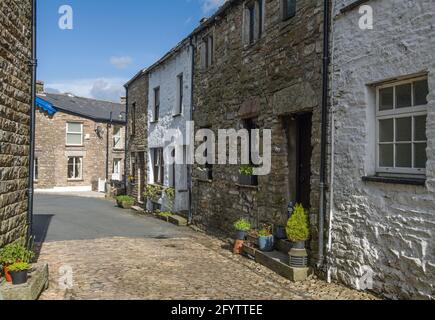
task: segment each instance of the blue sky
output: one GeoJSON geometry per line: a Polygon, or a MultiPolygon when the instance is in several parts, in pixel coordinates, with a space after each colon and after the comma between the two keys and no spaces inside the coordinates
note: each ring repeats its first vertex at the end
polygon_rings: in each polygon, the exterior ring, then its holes
{"type": "Polygon", "coordinates": [[[57,0],[38,0],[38,79],[45,81],[47,92],[70,92],[77,95],[100,99],[118,101],[120,96],[125,94],[122,85],[141,69],[153,63],[193,30],[198,24],[200,19],[213,13],[225,0],[57,0]],[[70,5],[73,10],[73,30],[61,30],[57,24],[62,15],[57,12],[62,5],[70,5]]]}

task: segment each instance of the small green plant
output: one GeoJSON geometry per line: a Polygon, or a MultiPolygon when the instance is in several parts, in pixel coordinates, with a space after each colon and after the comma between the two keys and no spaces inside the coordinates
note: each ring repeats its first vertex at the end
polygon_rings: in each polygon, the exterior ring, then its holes
{"type": "Polygon", "coordinates": [[[162,191],[162,187],[157,185],[152,185],[150,184],[146,186],[146,189],[144,193],[144,197],[150,200],[157,200],[161,195],[162,191]]]}
{"type": "Polygon", "coordinates": [[[11,265],[18,262],[30,263],[31,259],[34,257],[34,253],[26,248],[26,247],[19,243],[14,243],[6,246],[1,250],[0,251],[0,264],[4,265],[5,266],[11,265]]]}
{"type": "Polygon", "coordinates": [[[295,242],[307,241],[310,236],[309,223],[309,218],[307,213],[303,206],[298,203],[295,207],[295,211],[291,217],[288,221],[286,229],[288,240],[295,242]]]}
{"type": "Polygon", "coordinates": [[[158,216],[163,217],[165,218],[170,217],[173,215],[171,212],[162,212],[158,213],[158,216]]]}
{"type": "Polygon", "coordinates": [[[234,228],[238,231],[240,231],[247,232],[251,230],[251,224],[248,220],[244,219],[240,219],[234,223],[234,228]]]}
{"type": "Polygon", "coordinates": [[[123,203],[133,205],[135,203],[135,199],[133,198],[134,197],[123,195],[116,197],[117,202],[118,202],[122,204],[123,203]]]}
{"type": "Polygon", "coordinates": [[[241,175],[248,176],[252,176],[253,174],[253,170],[254,170],[253,166],[249,165],[242,165],[239,170],[239,172],[241,175]]]}
{"type": "Polygon", "coordinates": [[[16,272],[29,270],[31,267],[31,265],[29,263],[25,262],[18,262],[9,266],[8,269],[11,272],[16,272]]]}
{"type": "Polygon", "coordinates": [[[171,187],[169,187],[165,189],[165,193],[169,200],[173,201],[175,198],[175,189],[171,187]]]}
{"type": "Polygon", "coordinates": [[[272,227],[269,225],[263,225],[261,229],[257,232],[258,237],[267,237],[272,236],[272,227]]]}

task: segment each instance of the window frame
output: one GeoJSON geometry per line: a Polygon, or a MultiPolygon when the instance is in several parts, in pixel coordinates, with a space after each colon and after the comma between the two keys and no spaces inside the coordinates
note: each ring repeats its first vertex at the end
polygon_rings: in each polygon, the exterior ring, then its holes
{"type": "Polygon", "coordinates": [[[158,86],[153,89],[153,122],[158,122],[160,118],[160,111],[161,99],[161,95],[160,86],[158,86]]]}
{"type": "Polygon", "coordinates": [[[244,42],[245,46],[250,46],[254,44],[259,41],[262,37],[264,33],[265,29],[265,18],[266,4],[265,0],[251,0],[245,4],[243,9],[244,15],[244,32],[243,30],[244,38],[244,42]]]}
{"type": "Polygon", "coordinates": [[[153,176],[153,182],[154,184],[163,186],[164,184],[165,165],[163,148],[152,148],[152,152],[153,152],[152,156],[153,176]],[[161,161],[159,164],[158,161],[159,157],[161,161]]]}
{"type": "Polygon", "coordinates": [[[294,0],[295,4],[295,10],[293,15],[288,15],[288,3],[287,5],[288,0],[281,0],[281,7],[282,17],[281,17],[283,22],[284,22],[288,21],[296,16],[297,12],[297,0],[294,0]]]}
{"type": "Polygon", "coordinates": [[[123,150],[124,148],[122,133],[122,126],[115,126],[117,125],[113,126],[113,149],[116,150],[123,150]],[[119,135],[115,134],[116,130],[119,130],[119,135]],[[119,138],[118,142],[119,143],[117,144],[115,139],[119,138]],[[118,148],[117,146],[119,144],[118,148]]]}
{"type": "Polygon", "coordinates": [[[183,113],[184,99],[184,73],[181,73],[177,75],[177,92],[176,109],[174,113],[174,115],[180,115],[183,113]]]}
{"type": "Polygon", "coordinates": [[[84,127],[83,122],[71,121],[67,121],[66,124],[66,146],[76,147],[80,147],[84,145],[84,127]],[[81,140],[80,144],[72,144],[68,142],[68,136],[70,135],[80,135],[81,139],[81,140]],[[80,126],[80,133],[78,132],[73,132],[69,131],[69,125],[71,124],[79,124],[80,126]]]}
{"type": "Polygon", "coordinates": [[[82,181],[83,179],[83,157],[79,156],[70,156],[69,158],[68,156],[67,167],[67,177],[68,181],[82,181]],[[73,159],[73,176],[77,175],[75,173],[77,163],[76,160],[79,159],[80,159],[80,172],[79,177],[75,178],[71,178],[69,177],[69,173],[70,159],[73,159]]]}
{"type": "MultiPolygon", "coordinates": [[[[376,140],[376,173],[382,175],[393,175],[421,177],[426,177],[427,167],[423,168],[415,168],[415,144],[429,143],[426,136],[426,141],[415,140],[415,117],[428,116],[428,104],[422,105],[415,105],[415,96],[414,83],[425,80],[428,81],[427,75],[414,78],[387,83],[376,86],[376,110],[375,114],[376,140]],[[412,151],[412,168],[406,168],[396,167],[397,156],[396,153],[396,146],[399,144],[411,144],[412,151]],[[411,126],[412,134],[411,141],[403,141],[397,142],[397,131],[396,120],[402,118],[411,118],[412,122],[411,126]],[[404,108],[397,108],[397,98],[396,89],[397,87],[406,84],[411,84],[411,100],[412,106],[404,108]],[[393,145],[393,157],[394,167],[380,167],[380,147],[382,144],[387,145],[393,145]],[[393,142],[380,142],[380,121],[393,119],[393,142]],[[380,91],[387,88],[393,88],[393,109],[380,111],[380,91]]],[[[427,133],[427,123],[425,129],[427,133]]]]}

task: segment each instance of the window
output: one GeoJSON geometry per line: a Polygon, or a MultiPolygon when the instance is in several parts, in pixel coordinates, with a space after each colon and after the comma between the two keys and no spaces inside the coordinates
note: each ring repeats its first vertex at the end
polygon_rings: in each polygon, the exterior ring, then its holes
{"type": "Polygon", "coordinates": [[[203,69],[206,69],[213,65],[214,61],[214,39],[212,35],[207,35],[207,36],[203,38],[201,45],[201,61],[203,69]]]}
{"type": "Polygon", "coordinates": [[[82,178],[82,167],[83,158],[81,157],[69,157],[68,160],[68,180],[81,180],[82,178]]]}
{"type": "Polygon", "coordinates": [[[136,135],[136,103],[134,103],[132,104],[131,113],[131,134],[129,135],[134,136],[136,135]]]}
{"type": "Polygon", "coordinates": [[[264,28],[264,0],[256,0],[247,4],[245,8],[245,36],[247,44],[252,44],[256,41],[261,38],[264,28]]]}
{"type": "Polygon", "coordinates": [[[120,126],[114,126],[113,133],[113,145],[114,149],[118,149],[119,150],[124,148],[122,138],[122,130],[120,126]]]}
{"type": "Polygon", "coordinates": [[[183,74],[179,74],[181,75],[177,76],[177,98],[175,114],[182,114],[183,110],[184,89],[183,84],[183,74]]]}
{"type": "Polygon", "coordinates": [[[419,78],[411,80],[404,81],[377,87],[377,111],[376,115],[377,127],[377,173],[415,174],[425,175],[426,169],[427,156],[426,152],[427,146],[426,126],[427,118],[427,97],[429,93],[427,78],[419,78]]]}
{"type": "Polygon", "coordinates": [[[244,128],[248,131],[249,137],[248,141],[249,145],[249,156],[251,166],[253,164],[252,157],[252,148],[251,135],[251,131],[257,129],[256,119],[252,118],[250,119],[248,119],[244,120],[244,128]]]}
{"type": "Polygon", "coordinates": [[[122,159],[114,159],[113,161],[113,165],[112,180],[117,181],[121,180],[121,167],[122,159]]]}
{"type": "Polygon", "coordinates": [[[38,181],[39,179],[39,160],[40,159],[36,158],[34,160],[34,181],[38,181]]]}
{"type": "Polygon", "coordinates": [[[163,185],[164,181],[164,165],[163,148],[154,148],[156,149],[152,149],[153,153],[153,167],[154,183],[157,184],[163,185]]]}
{"type": "Polygon", "coordinates": [[[78,123],[68,122],[67,125],[67,145],[70,146],[82,146],[83,144],[83,125],[82,123],[78,123]]]}
{"type": "Polygon", "coordinates": [[[287,20],[295,16],[296,14],[296,0],[281,0],[282,2],[282,12],[283,20],[287,20]]]}
{"type": "Polygon", "coordinates": [[[158,87],[154,89],[154,122],[156,122],[159,120],[160,108],[160,87],[158,87]]]}

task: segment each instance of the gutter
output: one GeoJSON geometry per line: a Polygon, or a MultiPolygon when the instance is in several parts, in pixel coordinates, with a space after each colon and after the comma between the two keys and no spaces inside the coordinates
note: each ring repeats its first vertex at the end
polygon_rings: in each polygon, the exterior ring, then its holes
{"type": "Polygon", "coordinates": [[[35,119],[36,111],[35,113],[36,101],[36,78],[37,62],[36,39],[36,34],[37,30],[36,26],[37,12],[37,5],[36,0],[32,0],[32,56],[29,65],[32,69],[31,88],[31,99],[30,122],[29,168],[29,176],[28,199],[27,222],[27,244],[31,246],[33,231],[32,224],[33,226],[33,214],[34,180],[34,174],[35,146],[35,119]]]}
{"type": "Polygon", "coordinates": [[[324,229],[326,205],[326,194],[325,190],[326,184],[327,149],[328,106],[329,88],[329,64],[330,60],[329,45],[330,10],[330,0],[326,0],[324,3],[324,23],[323,28],[324,32],[323,47],[323,78],[321,120],[321,154],[320,177],[320,197],[319,214],[318,221],[319,219],[318,250],[318,255],[317,268],[322,269],[324,265],[324,229]]]}
{"type": "MultiPolygon", "coordinates": [[[[189,121],[193,121],[194,103],[194,77],[195,71],[195,47],[193,43],[193,37],[190,37],[189,46],[190,44],[192,58],[191,59],[191,93],[190,110],[190,114],[189,121]]],[[[192,184],[193,166],[189,164],[188,166],[187,175],[188,186],[189,194],[189,204],[188,223],[190,226],[193,222],[193,214],[192,201],[193,191],[192,184]]]]}
{"type": "Polygon", "coordinates": [[[128,181],[128,169],[129,171],[128,165],[129,153],[130,155],[129,148],[129,130],[128,132],[129,124],[129,107],[128,96],[129,98],[128,91],[128,86],[126,83],[125,87],[126,91],[126,115],[125,136],[125,146],[124,167],[124,178],[125,194],[128,194],[128,189],[127,185],[128,181]]]}

